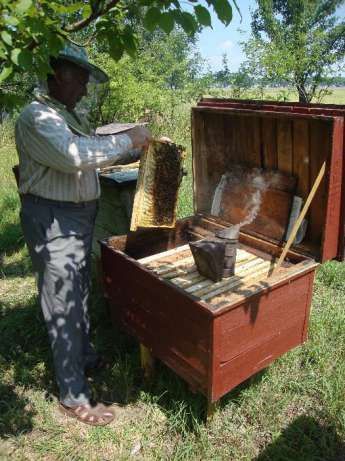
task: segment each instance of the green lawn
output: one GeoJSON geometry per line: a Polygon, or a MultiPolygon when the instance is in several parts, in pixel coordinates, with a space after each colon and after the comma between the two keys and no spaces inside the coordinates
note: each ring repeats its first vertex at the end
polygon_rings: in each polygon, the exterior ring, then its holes
{"type": "MultiPolygon", "coordinates": [[[[155,378],[151,384],[143,382],[139,366],[139,352],[135,341],[111,327],[107,311],[96,278],[91,308],[94,341],[99,351],[107,357],[111,366],[91,381],[95,396],[110,402],[116,402],[117,419],[114,424],[101,428],[93,428],[63,417],[56,411],[57,393],[46,332],[37,302],[35,285],[18,221],[18,199],[10,167],[17,161],[13,144],[4,140],[0,152],[0,236],[1,260],[0,283],[0,459],[59,460],[180,460],[343,461],[345,452],[345,300],[345,265],[335,262],[326,263],[319,269],[315,286],[308,342],[278,360],[271,366],[243,384],[223,398],[212,422],[207,427],[204,423],[205,398],[192,394],[184,382],[163,365],[158,365],[155,378]]],[[[190,175],[184,182],[180,207],[180,215],[191,211],[190,175]]]]}

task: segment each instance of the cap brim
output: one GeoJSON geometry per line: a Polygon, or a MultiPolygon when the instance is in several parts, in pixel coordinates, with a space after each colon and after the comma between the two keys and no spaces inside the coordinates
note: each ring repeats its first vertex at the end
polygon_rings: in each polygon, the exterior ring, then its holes
{"type": "Polygon", "coordinates": [[[84,61],[77,59],[79,58],[72,57],[68,55],[60,54],[58,59],[63,59],[74,63],[83,68],[89,71],[91,79],[97,83],[106,83],[109,81],[109,77],[106,73],[96,66],[90,63],[85,63],[84,61]]]}

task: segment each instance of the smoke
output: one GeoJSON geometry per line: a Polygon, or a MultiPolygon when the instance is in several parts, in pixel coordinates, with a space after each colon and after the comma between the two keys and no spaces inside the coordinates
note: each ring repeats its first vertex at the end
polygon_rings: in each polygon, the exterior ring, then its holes
{"type": "Polygon", "coordinates": [[[268,172],[258,168],[247,169],[236,164],[230,172],[223,174],[215,190],[211,210],[211,214],[218,216],[222,216],[222,211],[223,195],[231,190],[240,192],[248,190],[253,192],[247,192],[246,197],[242,199],[245,203],[244,210],[245,214],[245,218],[235,225],[240,228],[253,222],[256,218],[260,210],[263,195],[269,186],[277,182],[280,175],[272,171],[268,172]]]}
{"type": "Polygon", "coordinates": [[[249,210],[247,215],[244,220],[242,220],[239,224],[240,228],[246,225],[248,225],[254,221],[258,214],[261,206],[262,200],[262,194],[263,190],[258,190],[252,194],[249,198],[249,201],[250,205],[248,206],[249,210]]]}

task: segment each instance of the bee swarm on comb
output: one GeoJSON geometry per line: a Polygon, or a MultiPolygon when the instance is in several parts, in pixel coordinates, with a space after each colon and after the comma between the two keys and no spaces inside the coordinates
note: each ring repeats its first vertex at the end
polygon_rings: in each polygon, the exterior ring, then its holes
{"type": "Polygon", "coordinates": [[[169,228],[174,227],[176,219],[176,211],[178,190],[181,178],[181,174],[182,162],[185,156],[183,147],[167,141],[153,141],[141,160],[132,216],[131,229],[133,231],[140,227],[164,227],[169,228]]]}

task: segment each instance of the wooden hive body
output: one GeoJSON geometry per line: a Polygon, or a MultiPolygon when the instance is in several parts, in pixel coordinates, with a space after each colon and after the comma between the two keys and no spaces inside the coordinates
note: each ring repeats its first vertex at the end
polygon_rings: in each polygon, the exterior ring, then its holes
{"type": "MultiPolygon", "coordinates": [[[[335,257],[338,249],[339,209],[337,202],[341,195],[342,141],[343,120],[339,117],[325,117],[303,114],[274,113],[244,109],[195,107],[192,114],[194,195],[195,215],[178,221],[175,229],[140,230],[130,234],[111,238],[101,243],[105,293],[109,301],[114,322],[118,322],[195,389],[205,394],[210,402],[215,401],[234,387],[266,366],[281,354],[306,341],[314,274],[317,263],[310,256],[323,260],[335,257]],[[176,263],[182,250],[177,248],[190,242],[211,235],[229,223],[209,215],[214,191],[220,176],[235,163],[244,162],[249,166],[276,167],[283,171],[290,169],[298,177],[300,192],[305,198],[321,165],[326,159],[327,173],[315,207],[310,210],[308,233],[305,242],[288,253],[288,262],[278,271],[271,276],[242,281],[215,303],[187,289],[183,277],[164,278],[164,265],[176,263]],[[292,127],[299,127],[299,142],[290,135],[292,127]],[[299,156],[307,161],[301,165],[295,161],[299,156]],[[156,260],[157,268],[149,267],[156,260]],[[169,250],[173,252],[156,255],[169,250]]],[[[281,252],[280,243],[257,232],[240,232],[240,248],[270,265],[281,252]]]]}

